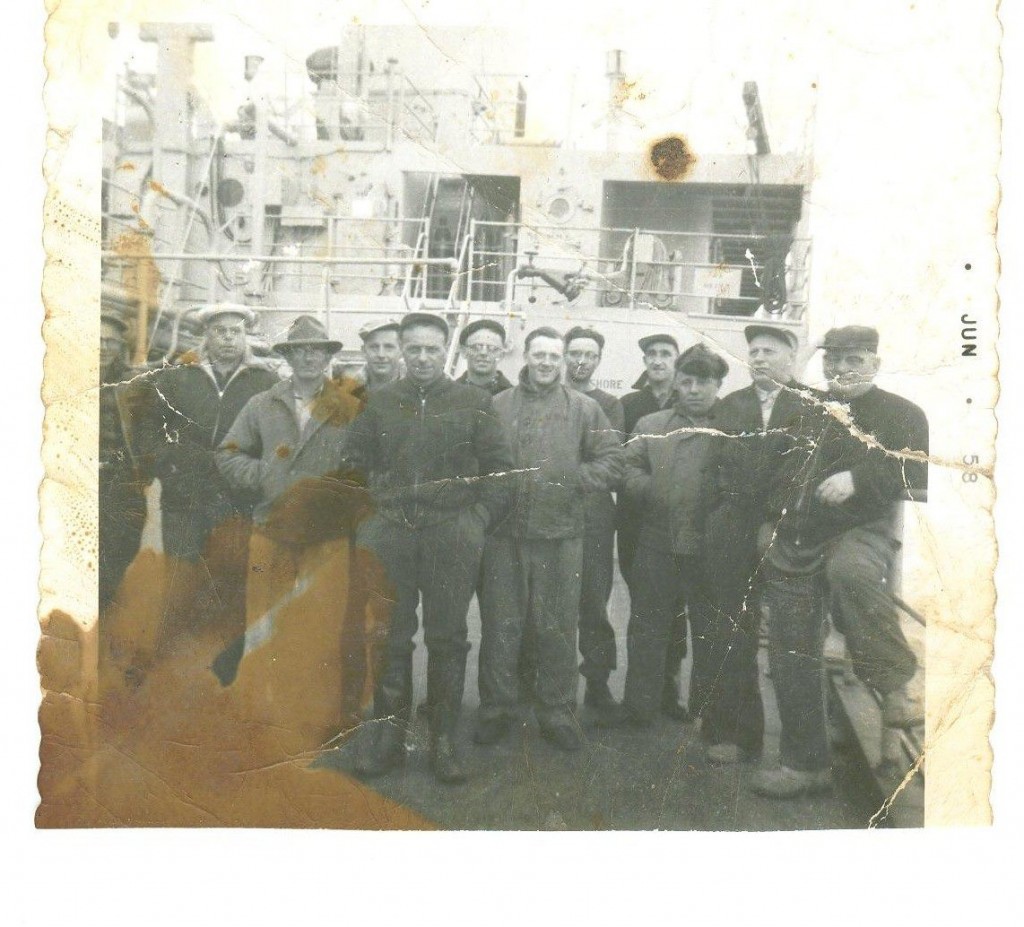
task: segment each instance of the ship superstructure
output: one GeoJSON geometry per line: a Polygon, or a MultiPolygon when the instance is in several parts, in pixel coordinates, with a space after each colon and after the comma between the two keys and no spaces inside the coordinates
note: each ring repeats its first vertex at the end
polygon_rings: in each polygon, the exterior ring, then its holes
{"type": "MultiPolygon", "coordinates": [[[[640,371],[636,339],[653,331],[675,331],[682,345],[702,339],[731,359],[744,358],[742,329],[755,314],[794,329],[804,344],[808,311],[810,241],[805,204],[810,182],[809,161],[804,156],[771,154],[754,83],[736,88],[734,106],[748,116],[749,155],[693,153],[684,135],[654,138],[642,149],[622,151],[612,144],[616,109],[610,105],[608,148],[587,151],[561,141],[532,142],[527,136],[528,106],[526,75],[432,66],[430,44],[413,45],[403,27],[350,29],[344,44],[315,49],[305,61],[308,83],[286,100],[259,91],[259,58],[244,61],[250,93],[230,122],[215,121],[190,83],[195,45],[214,38],[208,26],[153,24],[141,27],[140,38],[158,44],[155,74],[123,73],[118,84],[118,116],[106,127],[103,295],[135,322],[135,361],[171,359],[191,344],[190,309],[207,301],[230,300],[258,307],[269,340],[299,313],[315,312],[349,349],[359,343],[354,333],[371,317],[422,309],[445,313],[456,328],[472,318],[491,316],[503,320],[515,345],[536,324],[593,324],[609,338],[599,384],[615,393],[627,390],[640,371]]],[[[613,101],[623,77],[622,54],[614,51],[607,62],[613,101]]],[[[745,382],[742,363],[734,363],[726,389],[745,382]]],[[[514,351],[504,362],[512,374],[519,361],[514,351]]],[[[455,371],[460,361],[454,347],[449,362],[455,371]]]]}

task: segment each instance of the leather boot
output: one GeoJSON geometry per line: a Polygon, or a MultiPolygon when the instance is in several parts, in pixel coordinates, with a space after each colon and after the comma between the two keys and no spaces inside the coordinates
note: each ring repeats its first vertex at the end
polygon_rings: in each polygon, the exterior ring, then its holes
{"type": "Polygon", "coordinates": [[[384,775],[404,762],[406,754],[405,745],[406,733],[410,724],[412,686],[411,655],[406,665],[389,667],[386,675],[377,685],[374,698],[374,715],[376,719],[372,724],[371,735],[360,754],[355,767],[357,774],[368,778],[384,775]]]}
{"type": "Polygon", "coordinates": [[[468,777],[459,762],[451,735],[442,733],[433,737],[431,752],[431,767],[436,777],[440,782],[448,784],[461,784],[466,782],[468,777]]]}
{"type": "Polygon", "coordinates": [[[404,763],[406,755],[404,729],[392,721],[383,721],[380,725],[375,737],[371,738],[357,760],[355,770],[358,775],[367,778],[375,778],[386,774],[404,763]]]}
{"type": "Polygon", "coordinates": [[[431,766],[438,780],[445,783],[458,784],[466,781],[467,777],[458,760],[454,746],[460,713],[465,681],[466,649],[437,646],[428,652],[427,681],[431,736],[431,766]]]}

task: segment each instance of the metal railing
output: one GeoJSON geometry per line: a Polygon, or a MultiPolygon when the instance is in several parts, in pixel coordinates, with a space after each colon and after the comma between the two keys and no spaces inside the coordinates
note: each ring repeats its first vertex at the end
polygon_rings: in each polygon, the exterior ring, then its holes
{"type": "Polygon", "coordinates": [[[472,299],[512,304],[522,301],[522,289],[528,289],[533,302],[539,289],[554,290],[538,277],[525,281],[510,272],[526,263],[573,279],[581,291],[606,306],[645,306],[712,315],[748,315],[774,298],[784,305],[783,315],[798,319],[806,309],[810,248],[808,239],[790,238],[786,255],[768,254],[766,246],[779,240],[777,236],[663,229],[524,224],[476,220],[472,225],[472,299]],[[746,246],[744,262],[710,259],[715,242],[746,246]],[[491,269],[489,278],[482,280],[482,270],[491,269]],[[499,238],[510,246],[494,245],[499,238]]]}

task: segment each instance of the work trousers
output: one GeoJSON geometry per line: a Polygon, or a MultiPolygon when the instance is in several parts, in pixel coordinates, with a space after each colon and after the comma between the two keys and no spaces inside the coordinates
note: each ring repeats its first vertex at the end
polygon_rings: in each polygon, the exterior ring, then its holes
{"type": "Polygon", "coordinates": [[[138,554],[146,513],[146,503],[141,485],[126,474],[118,472],[108,476],[101,471],[99,483],[98,512],[98,570],[99,610],[103,610],[113,598],[129,565],[138,554]]]}
{"type": "Polygon", "coordinates": [[[701,736],[706,744],[735,744],[751,757],[762,753],[764,732],[764,712],[760,689],[758,661],[761,617],[756,535],[750,531],[751,518],[740,511],[722,507],[710,516],[705,530],[704,575],[712,607],[707,702],[702,713],[701,736]]]}
{"type": "Polygon", "coordinates": [[[917,666],[916,657],[906,641],[899,623],[898,612],[890,587],[893,562],[901,545],[885,531],[886,524],[860,526],[848,531],[830,543],[825,557],[825,576],[830,598],[830,611],[835,628],[844,634],[855,674],[867,685],[883,695],[902,687],[914,676],[917,666]]]}
{"type": "Polygon", "coordinates": [[[820,770],[828,764],[823,691],[823,618],[827,604],[836,628],[844,634],[856,675],[883,695],[906,684],[916,672],[916,660],[899,627],[896,607],[889,589],[889,579],[898,544],[879,525],[866,525],[849,530],[827,544],[820,568],[808,574],[790,574],[772,566],[768,572],[765,594],[769,611],[770,665],[783,729],[781,755],[782,764],[799,770],[820,770]]]}
{"type": "Polygon", "coordinates": [[[481,612],[482,634],[479,669],[481,716],[486,719],[508,716],[514,708],[519,693],[517,668],[524,631],[530,630],[536,662],[535,711],[542,727],[572,720],[575,711],[578,670],[576,657],[583,553],[583,538],[525,539],[512,536],[494,536],[488,541],[484,558],[484,593],[481,612]]]}
{"type": "Polygon", "coordinates": [[[362,556],[373,555],[383,568],[384,586],[381,597],[390,603],[385,634],[379,635],[375,661],[378,677],[374,698],[374,717],[390,718],[407,727],[411,719],[413,639],[418,629],[417,607],[422,599],[424,638],[427,650],[427,701],[432,733],[455,733],[464,693],[466,656],[468,651],[467,613],[477,581],[485,538],[484,521],[478,510],[469,508],[440,523],[421,527],[404,526],[377,515],[362,524],[358,535],[362,556]]]}
{"type": "Polygon", "coordinates": [[[588,529],[583,539],[579,625],[579,650],[582,657],[580,672],[589,682],[605,683],[616,666],[616,643],[615,632],[608,617],[608,602],[612,591],[614,571],[614,524],[588,529]]]}
{"type": "Polygon", "coordinates": [[[627,633],[627,672],[624,704],[633,717],[644,722],[652,720],[659,708],[668,676],[678,665],[680,649],[685,653],[686,624],[689,622],[693,648],[690,688],[691,710],[701,713],[707,700],[709,658],[711,645],[710,627],[711,609],[700,561],[697,557],[677,556],[668,547],[641,544],[637,547],[631,570],[631,613],[627,633]]]}

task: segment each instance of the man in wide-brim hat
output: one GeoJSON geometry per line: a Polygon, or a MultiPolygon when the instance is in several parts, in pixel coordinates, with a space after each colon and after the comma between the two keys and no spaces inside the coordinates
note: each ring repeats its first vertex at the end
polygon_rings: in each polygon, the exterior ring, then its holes
{"type": "Polygon", "coordinates": [[[282,755],[314,750],[353,724],[365,679],[365,649],[362,614],[348,623],[350,541],[358,521],[366,514],[367,495],[346,470],[347,428],[362,408],[349,382],[328,379],[329,361],[342,347],[315,317],[297,317],[273,349],[287,360],[292,374],[247,404],[220,446],[216,462],[232,486],[259,495],[254,510],[246,601],[246,634],[213,665],[223,684],[233,685],[248,719],[268,736],[278,737],[282,755]]]}

